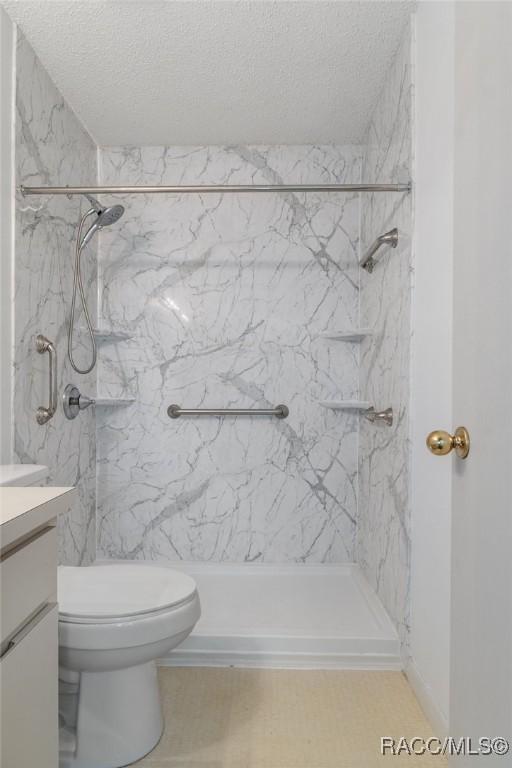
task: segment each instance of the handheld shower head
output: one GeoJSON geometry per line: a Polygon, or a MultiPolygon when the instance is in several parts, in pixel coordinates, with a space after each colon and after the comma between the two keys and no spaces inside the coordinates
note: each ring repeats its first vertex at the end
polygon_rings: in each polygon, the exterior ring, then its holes
{"type": "Polygon", "coordinates": [[[75,248],[75,264],[70,319],[68,330],[68,357],[74,370],[82,374],[89,373],[95,367],[97,356],[96,344],[87,305],[81,270],[81,254],[83,249],[92,238],[97,231],[118,221],[124,213],[124,206],[116,205],[109,207],[102,206],[95,198],[85,195],[93,207],[81,216],[75,248]],[[73,357],[73,341],[75,318],[75,309],[77,290],[79,292],[83,310],[91,341],[92,349],[92,357],[91,362],[87,368],[79,368],[73,357]],[[97,213],[95,220],[83,237],[81,234],[86,218],[97,213]]]}
{"type": "Polygon", "coordinates": [[[88,195],[86,195],[97,214],[97,218],[93,223],[84,236],[79,245],[81,251],[94,235],[98,231],[104,227],[109,226],[119,220],[123,214],[125,209],[122,205],[116,205],[108,207],[104,207],[94,198],[88,195]]]}

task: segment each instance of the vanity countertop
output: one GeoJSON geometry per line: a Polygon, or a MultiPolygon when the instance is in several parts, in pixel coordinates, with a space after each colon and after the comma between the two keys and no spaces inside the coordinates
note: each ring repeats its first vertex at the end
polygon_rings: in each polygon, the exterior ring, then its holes
{"type": "Polygon", "coordinates": [[[2,549],[10,545],[19,538],[44,525],[60,514],[66,512],[73,500],[76,489],[72,487],[0,487],[0,533],[2,549]]]}
{"type": "Polygon", "coordinates": [[[43,465],[25,464],[11,464],[9,465],[0,465],[0,486],[12,487],[13,486],[44,486],[49,473],[48,467],[43,465]]]}

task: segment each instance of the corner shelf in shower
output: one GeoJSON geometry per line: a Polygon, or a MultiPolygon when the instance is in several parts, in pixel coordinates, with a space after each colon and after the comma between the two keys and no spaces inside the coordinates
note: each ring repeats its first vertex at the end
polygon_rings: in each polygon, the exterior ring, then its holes
{"type": "Polygon", "coordinates": [[[321,400],[317,402],[322,406],[333,410],[356,411],[364,411],[370,409],[371,403],[367,401],[355,400],[321,400]]]}
{"type": "Polygon", "coordinates": [[[358,329],[351,329],[336,331],[327,331],[322,333],[320,337],[332,340],[354,342],[360,342],[365,338],[373,335],[373,330],[369,328],[360,328],[358,329]]]}
{"type": "Polygon", "coordinates": [[[104,398],[96,398],[94,402],[96,407],[121,407],[130,405],[135,402],[135,398],[114,398],[106,397],[104,398]]]}
{"type": "Polygon", "coordinates": [[[93,334],[98,343],[116,343],[133,338],[133,334],[127,331],[121,330],[114,330],[106,328],[93,328],[93,334]]]}

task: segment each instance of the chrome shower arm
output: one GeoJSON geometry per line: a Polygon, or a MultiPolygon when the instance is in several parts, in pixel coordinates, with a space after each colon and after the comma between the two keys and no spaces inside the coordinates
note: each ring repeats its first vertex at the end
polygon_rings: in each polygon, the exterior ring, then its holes
{"type": "Polygon", "coordinates": [[[376,263],[375,259],[373,258],[376,252],[384,245],[388,245],[393,248],[396,248],[398,241],[398,228],[394,228],[389,231],[379,236],[372,244],[365,254],[363,258],[360,262],[360,266],[368,272],[372,273],[376,263]]]}

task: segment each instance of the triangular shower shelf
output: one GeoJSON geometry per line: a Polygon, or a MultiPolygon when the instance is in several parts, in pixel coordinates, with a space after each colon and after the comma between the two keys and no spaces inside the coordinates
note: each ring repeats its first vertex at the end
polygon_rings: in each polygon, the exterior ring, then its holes
{"type": "Polygon", "coordinates": [[[370,328],[360,328],[358,329],[351,329],[336,331],[327,331],[322,333],[321,337],[332,340],[354,342],[360,342],[365,338],[373,335],[373,330],[370,328]]]}
{"type": "Polygon", "coordinates": [[[334,410],[357,411],[364,411],[370,409],[371,403],[367,401],[355,400],[322,400],[318,403],[324,407],[334,410]]]}
{"type": "Polygon", "coordinates": [[[127,340],[133,338],[133,334],[127,331],[121,330],[114,330],[107,328],[100,328],[93,328],[93,334],[98,343],[115,343],[127,340]]]}
{"type": "Polygon", "coordinates": [[[97,398],[93,401],[96,407],[121,407],[130,405],[135,402],[135,398],[115,398],[105,397],[103,398],[97,398]]]}

